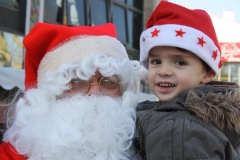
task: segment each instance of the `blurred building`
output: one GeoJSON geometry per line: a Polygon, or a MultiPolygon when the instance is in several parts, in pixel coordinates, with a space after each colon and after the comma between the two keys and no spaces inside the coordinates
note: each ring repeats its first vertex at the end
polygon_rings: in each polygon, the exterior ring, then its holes
{"type": "Polygon", "coordinates": [[[238,83],[240,86],[240,23],[235,22],[235,21],[223,18],[218,17],[211,14],[211,18],[213,22],[219,42],[221,50],[222,55],[222,59],[223,65],[218,75],[215,79],[218,80],[225,81],[229,81],[238,83]]]}
{"type": "Polygon", "coordinates": [[[224,19],[234,21],[235,19],[235,15],[233,10],[226,10],[224,7],[223,11],[223,15],[222,16],[224,19]]]}

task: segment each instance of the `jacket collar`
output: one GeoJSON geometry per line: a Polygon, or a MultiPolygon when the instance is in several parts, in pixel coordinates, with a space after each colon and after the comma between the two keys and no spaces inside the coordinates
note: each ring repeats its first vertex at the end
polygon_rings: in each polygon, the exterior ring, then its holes
{"type": "Polygon", "coordinates": [[[195,88],[184,92],[178,96],[173,99],[176,103],[181,103],[182,107],[196,114],[199,118],[203,119],[206,123],[211,123],[221,131],[227,137],[234,147],[238,146],[240,143],[240,90],[238,85],[234,83],[230,82],[216,82],[212,81],[214,82],[209,83],[204,86],[195,88]]]}

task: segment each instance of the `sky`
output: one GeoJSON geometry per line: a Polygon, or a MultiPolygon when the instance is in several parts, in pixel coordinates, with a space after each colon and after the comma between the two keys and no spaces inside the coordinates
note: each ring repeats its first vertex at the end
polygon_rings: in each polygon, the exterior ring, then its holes
{"type": "Polygon", "coordinates": [[[169,0],[169,2],[171,2],[185,6],[191,8],[199,9],[203,9],[208,12],[208,13],[219,17],[223,17],[223,10],[233,10],[234,12],[234,20],[239,23],[240,23],[240,0],[169,0]]]}

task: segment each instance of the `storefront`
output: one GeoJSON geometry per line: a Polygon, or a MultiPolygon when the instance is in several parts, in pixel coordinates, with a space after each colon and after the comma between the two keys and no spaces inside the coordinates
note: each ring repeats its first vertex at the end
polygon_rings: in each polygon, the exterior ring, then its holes
{"type": "Polygon", "coordinates": [[[235,22],[233,21],[222,19],[222,18],[211,15],[211,16],[216,32],[219,42],[221,50],[222,56],[222,60],[223,64],[221,68],[217,77],[215,77],[215,80],[228,81],[235,82],[239,84],[240,86],[240,23],[235,22]]]}
{"type": "MultiPolygon", "coordinates": [[[[24,37],[31,29],[36,22],[43,22],[70,26],[87,25],[89,26],[94,25],[100,25],[109,22],[111,22],[115,24],[119,40],[123,43],[126,48],[130,58],[138,60],[139,58],[139,38],[142,31],[143,0],[70,0],[16,0],[0,0],[0,67],[7,67],[21,70],[24,69],[24,49],[22,41],[24,37]]],[[[10,75],[15,73],[8,72],[10,75]]],[[[0,86],[2,85],[0,80],[0,86]]]]}
{"type": "Polygon", "coordinates": [[[10,0],[0,0],[0,66],[9,67],[20,69],[24,68],[24,50],[22,42],[23,39],[36,22],[42,22],[72,26],[85,25],[89,26],[96,25],[100,25],[109,22],[111,22],[115,24],[119,40],[124,44],[131,59],[139,59],[139,39],[143,26],[143,0],[70,0],[20,0],[16,1],[10,0]]]}

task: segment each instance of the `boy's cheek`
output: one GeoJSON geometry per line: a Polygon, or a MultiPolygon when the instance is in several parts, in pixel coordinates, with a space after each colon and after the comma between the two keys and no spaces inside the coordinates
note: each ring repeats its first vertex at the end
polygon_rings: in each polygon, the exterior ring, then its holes
{"type": "Polygon", "coordinates": [[[148,73],[148,78],[149,82],[154,78],[156,74],[152,71],[150,70],[148,73]]]}

